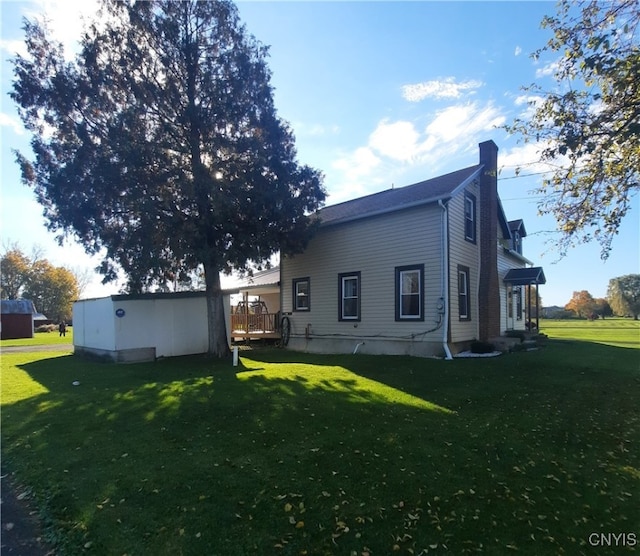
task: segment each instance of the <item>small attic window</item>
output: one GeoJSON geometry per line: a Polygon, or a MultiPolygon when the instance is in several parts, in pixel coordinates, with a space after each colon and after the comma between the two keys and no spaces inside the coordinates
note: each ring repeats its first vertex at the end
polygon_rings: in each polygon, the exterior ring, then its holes
{"type": "Polygon", "coordinates": [[[514,230],[512,238],[512,250],[519,254],[522,254],[522,238],[519,232],[514,230]]]}

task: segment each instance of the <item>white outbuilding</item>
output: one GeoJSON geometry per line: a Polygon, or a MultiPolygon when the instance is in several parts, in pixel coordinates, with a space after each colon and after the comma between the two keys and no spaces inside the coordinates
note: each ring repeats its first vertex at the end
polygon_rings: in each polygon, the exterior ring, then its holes
{"type": "MultiPolygon", "coordinates": [[[[208,349],[208,331],[206,298],[204,292],[176,292],[172,293],[151,293],[132,295],[113,295],[108,297],[75,301],[73,308],[74,353],[124,363],[152,361],[158,358],[205,353],[208,349]]],[[[224,295],[226,323],[230,320],[230,292],[224,295]]],[[[228,342],[230,343],[229,331],[227,330],[228,342]]]]}

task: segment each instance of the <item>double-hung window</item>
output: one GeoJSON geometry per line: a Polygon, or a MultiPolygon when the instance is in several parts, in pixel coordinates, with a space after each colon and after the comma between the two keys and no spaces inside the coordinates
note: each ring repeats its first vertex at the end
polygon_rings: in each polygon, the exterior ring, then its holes
{"type": "Polygon", "coordinates": [[[465,193],[464,200],[464,236],[466,240],[475,243],[476,241],[476,197],[469,193],[465,193]]]}
{"type": "Polygon", "coordinates": [[[361,300],[361,276],[360,272],[347,273],[339,274],[339,321],[359,321],[361,317],[360,311],[361,307],[360,298],[361,300]]]}
{"type": "Polygon", "coordinates": [[[412,320],[416,321],[420,321],[424,320],[424,314],[423,310],[424,304],[424,265],[414,265],[412,266],[395,267],[395,286],[396,300],[395,305],[396,321],[412,320]]]}
{"type": "Polygon", "coordinates": [[[470,307],[470,291],[469,268],[465,266],[458,266],[458,296],[459,318],[460,321],[471,320],[470,307]]]}
{"type": "Polygon", "coordinates": [[[310,278],[305,278],[293,279],[293,311],[310,311],[310,278]]]}

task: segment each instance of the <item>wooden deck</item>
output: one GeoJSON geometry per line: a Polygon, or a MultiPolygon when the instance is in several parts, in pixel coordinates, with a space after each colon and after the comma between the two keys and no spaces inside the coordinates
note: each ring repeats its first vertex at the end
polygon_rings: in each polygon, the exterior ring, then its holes
{"type": "Polygon", "coordinates": [[[233,340],[272,339],[281,339],[281,333],[278,320],[279,313],[261,313],[255,314],[239,313],[231,315],[231,336],[233,340]]]}

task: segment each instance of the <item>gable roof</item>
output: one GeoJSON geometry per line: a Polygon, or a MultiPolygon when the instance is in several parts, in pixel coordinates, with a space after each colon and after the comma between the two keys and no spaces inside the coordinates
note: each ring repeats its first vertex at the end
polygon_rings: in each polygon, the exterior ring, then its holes
{"type": "Polygon", "coordinates": [[[450,198],[458,191],[479,176],[482,165],[477,165],[458,170],[448,174],[407,186],[387,190],[323,208],[316,213],[320,220],[322,226],[337,224],[371,216],[382,214],[450,198]]]}
{"type": "Polygon", "coordinates": [[[527,233],[522,219],[513,220],[508,222],[509,230],[512,232],[518,232],[521,237],[526,237],[527,233]]]}

